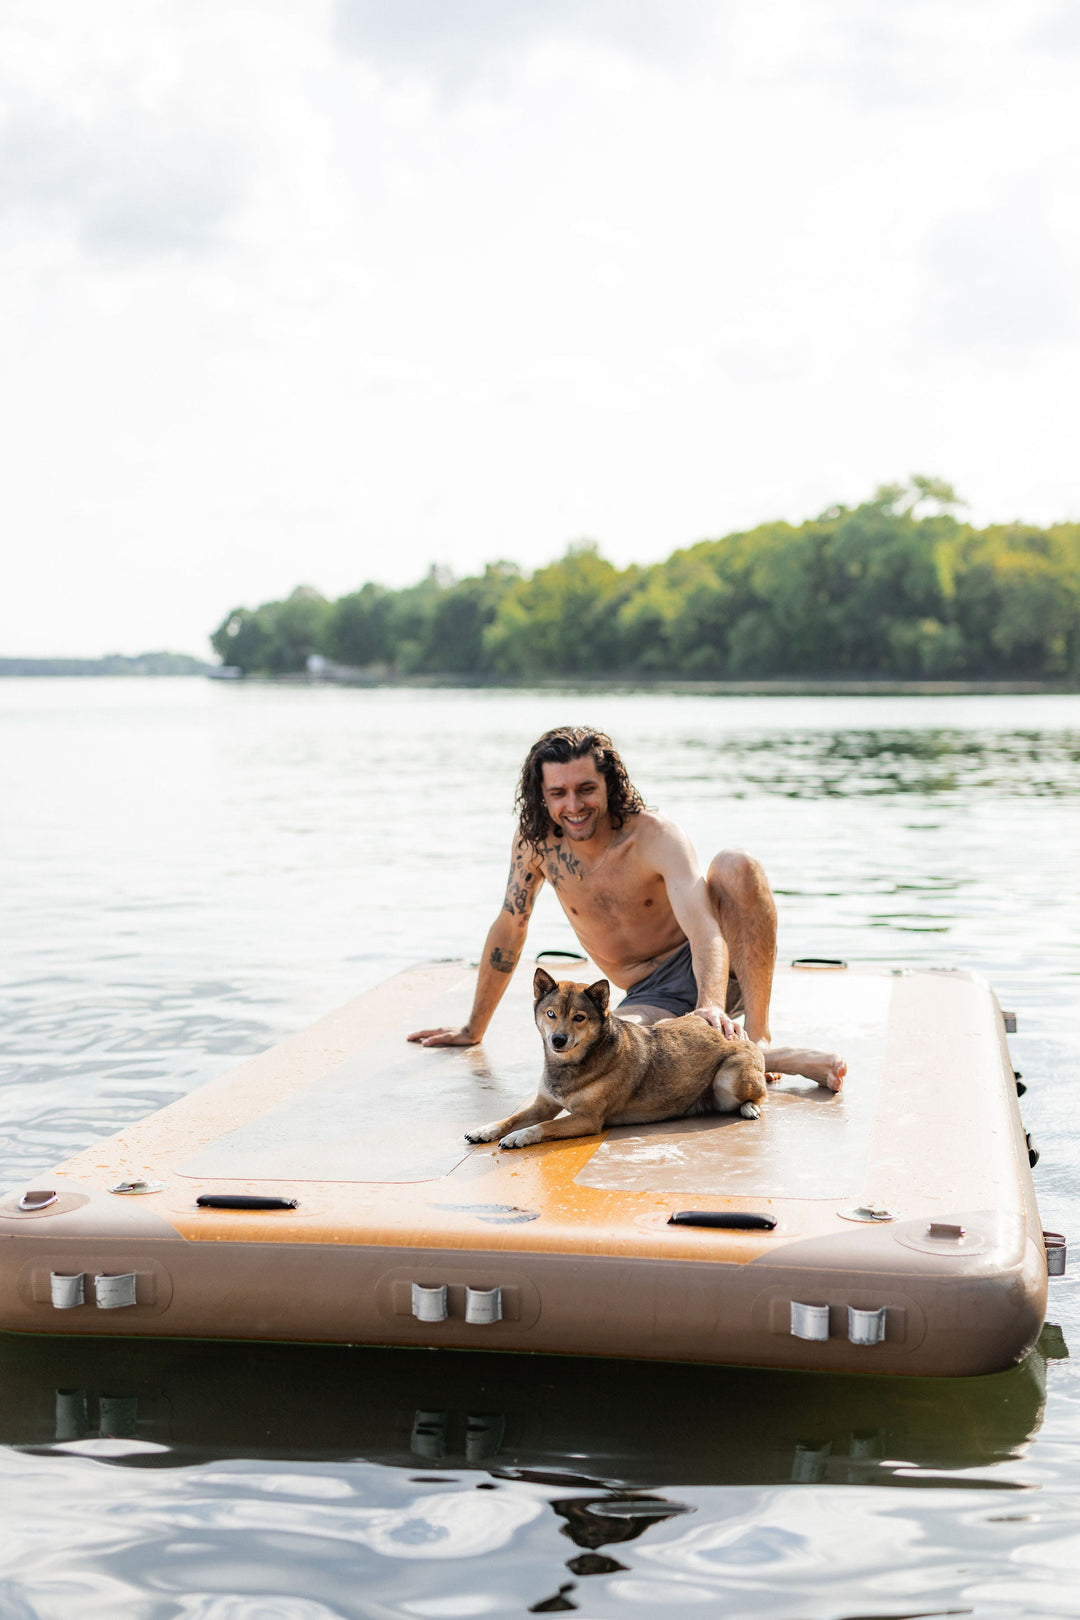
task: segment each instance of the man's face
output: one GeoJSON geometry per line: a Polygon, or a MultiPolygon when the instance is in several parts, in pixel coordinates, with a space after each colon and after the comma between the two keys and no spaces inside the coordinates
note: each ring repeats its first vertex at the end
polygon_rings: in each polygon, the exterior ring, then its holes
{"type": "Polygon", "coordinates": [[[608,803],[605,780],[591,755],[565,763],[544,762],[542,769],[542,781],[544,802],[552,822],[573,841],[585,841],[594,835],[602,821],[606,820],[608,803]]]}

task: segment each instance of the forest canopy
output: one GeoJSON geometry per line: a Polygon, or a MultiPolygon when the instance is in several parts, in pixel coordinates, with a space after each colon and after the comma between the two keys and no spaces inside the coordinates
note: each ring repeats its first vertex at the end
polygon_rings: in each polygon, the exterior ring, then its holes
{"type": "Polygon", "coordinates": [[[905,484],[881,486],[870,500],[851,508],[836,506],[797,526],[777,521],[677,550],[662,562],[618,569],[590,542],[573,543],[561,558],[527,575],[509,562],[492,562],[478,575],[458,579],[435,567],[418,584],[394,590],[369,582],[333,601],[302,585],[285,600],[232,609],[210,639],[222,662],[257,675],[304,671],[310,655],[375,674],[448,676],[510,681],[570,675],[700,679],[845,676],[939,679],[1017,676],[1044,679],[1080,677],[1080,523],[1039,528],[1019,522],[976,529],[960,519],[962,505],[948,483],[918,475],[905,484]]]}

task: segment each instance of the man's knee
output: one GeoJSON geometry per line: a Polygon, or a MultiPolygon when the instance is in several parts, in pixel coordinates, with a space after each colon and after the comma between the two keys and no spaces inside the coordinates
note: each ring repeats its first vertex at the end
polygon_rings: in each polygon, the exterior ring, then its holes
{"type": "Polygon", "coordinates": [[[751,904],[764,893],[768,894],[768,885],[763,868],[752,856],[741,850],[722,850],[713,859],[708,870],[708,886],[715,900],[729,898],[741,905],[751,904]]]}

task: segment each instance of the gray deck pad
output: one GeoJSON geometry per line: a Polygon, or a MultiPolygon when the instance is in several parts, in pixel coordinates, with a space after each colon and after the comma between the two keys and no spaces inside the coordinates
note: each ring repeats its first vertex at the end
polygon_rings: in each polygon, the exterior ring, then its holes
{"type": "MultiPolygon", "coordinates": [[[[202,1147],[178,1167],[178,1174],[211,1181],[422,1182],[446,1177],[470,1152],[463,1139],[466,1128],[504,1116],[533,1095],[541,1073],[541,1051],[525,986],[516,984],[481,1047],[434,1050],[405,1044],[405,1028],[358,1051],[303,1090],[202,1147]]],[[[895,979],[868,975],[855,975],[810,972],[778,975],[771,1022],[777,1042],[843,1051],[851,1076],[840,1096],[791,1076],[773,1090],[761,1121],[718,1115],[613,1129],[576,1178],[580,1185],[606,1190],[673,1192],[772,1198],[856,1198],[863,1188],[895,979]]],[[[461,1016],[461,994],[455,992],[413,1015],[409,1028],[451,1024],[461,1016]]]]}
{"type": "MultiPolygon", "coordinates": [[[[177,1169],[180,1175],[215,1180],[374,1182],[428,1181],[446,1176],[470,1151],[464,1140],[465,1129],[508,1114],[535,1091],[541,1068],[540,1040],[529,1019],[522,1033],[495,1030],[482,1047],[430,1050],[405,1042],[405,1032],[376,1042],[335,1066],[313,1085],[203,1147],[177,1169]]],[[[460,995],[452,1001],[427,1007],[408,1027],[433,1027],[461,1020],[460,995]]]]}
{"type": "Polygon", "coordinates": [[[884,1056],[887,1018],[895,980],[859,975],[857,996],[850,975],[810,972],[778,976],[770,1023],[776,1043],[841,1052],[848,1060],[850,1079],[838,1095],[801,1078],[787,1077],[774,1088],[760,1120],[750,1122],[736,1115],[710,1115],[613,1130],[576,1178],[579,1185],[606,1190],[778,1198],[832,1199],[859,1196],[864,1184],[884,1056]]]}

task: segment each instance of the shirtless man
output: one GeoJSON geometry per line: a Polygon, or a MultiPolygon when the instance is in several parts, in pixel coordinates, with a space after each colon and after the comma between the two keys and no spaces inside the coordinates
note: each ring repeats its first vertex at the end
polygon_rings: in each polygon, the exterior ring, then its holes
{"type": "Polygon", "coordinates": [[[419,1030],[407,1038],[426,1046],[471,1046],[481,1041],[518,961],[537,894],[545,880],[551,883],[582,947],[604,974],[627,994],[615,1011],[644,1025],[692,1012],[731,1037],[734,1015],[744,1015],[746,1036],[763,1046],[767,1071],[802,1075],[837,1092],[842,1086],[847,1064],[836,1054],[770,1046],[769,1010],[776,945],[776,911],[761,865],[742,852],[721,851],[702,877],[692,845],[678,826],[645,808],[608,736],[587,728],[567,727],[546,732],[526,756],[518,791],[519,821],[504,904],[486,939],[471,1014],[463,1027],[419,1030]]]}

